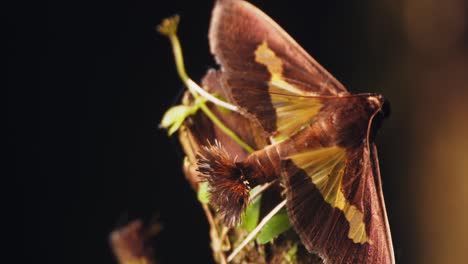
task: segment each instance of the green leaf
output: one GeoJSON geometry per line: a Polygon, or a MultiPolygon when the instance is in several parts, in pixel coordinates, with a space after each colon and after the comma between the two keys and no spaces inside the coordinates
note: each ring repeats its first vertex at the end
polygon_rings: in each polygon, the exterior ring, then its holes
{"type": "Polygon", "coordinates": [[[186,117],[191,114],[192,110],[192,107],[187,106],[183,105],[178,105],[170,108],[164,115],[160,125],[162,127],[168,129],[168,134],[171,135],[178,130],[178,129],[182,124],[186,117]]]}
{"type": "Polygon", "coordinates": [[[177,105],[172,107],[168,109],[164,115],[160,124],[160,127],[168,129],[168,135],[170,136],[178,130],[188,116],[196,113],[200,109],[201,105],[205,105],[206,99],[197,99],[194,104],[190,106],[182,105],[177,105]]]}
{"type": "Polygon", "coordinates": [[[168,109],[165,113],[161,122],[161,126],[165,128],[167,128],[170,126],[179,119],[185,117],[190,110],[190,106],[181,105],[177,105],[168,109]]]}
{"type": "Polygon", "coordinates": [[[257,243],[262,244],[264,244],[268,242],[277,237],[277,236],[291,228],[291,224],[290,224],[286,209],[284,208],[274,215],[262,229],[258,235],[257,238],[257,243]]]}
{"type": "MultiPolygon", "coordinates": [[[[258,223],[260,215],[261,195],[258,195],[254,200],[250,202],[246,209],[242,224],[241,226],[246,229],[247,232],[250,232],[254,230],[258,223]]],[[[254,193],[252,189],[251,194],[254,193]]]]}
{"type": "Polygon", "coordinates": [[[208,190],[208,182],[203,182],[199,184],[199,188],[197,193],[197,197],[199,201],[203,204],[208,204],[210,199],[210,194],[208,190]]]}

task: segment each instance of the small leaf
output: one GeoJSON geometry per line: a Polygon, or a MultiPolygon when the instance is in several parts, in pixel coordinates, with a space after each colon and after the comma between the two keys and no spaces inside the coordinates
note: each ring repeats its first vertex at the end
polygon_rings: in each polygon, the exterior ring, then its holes
{"type": "Polygon", "coordinates": [[[208,182],[203,182],[199,184],[199,188],[197,193],[197,197],[199,201],[203,204],[208,204],[210,199],[210,194],[208,190],[208,182]]]}
{"type": "MultiPolygon", "coordinates": [[[[258,195],[254,200],[250,202],[246,209],[242,224],[241,226],[246,229],[246,231],[250,233],[250,232],[254,230],[258,223],[260,215],[261,195],[258,195]]],[[[252,194],[255,189],[250,192],[252,196],[252,194]]]]}
{"type": "Polygon", "coordinates": [[[170,108],[166,111],[161,122],[161,126],[165,128],[167,128],[177,121],[176,120],[186,116],[187,112],[191,111],[190,110],[190,107],[183,105],[178,105],[170,108]]]}
{"type": "Polygon", "coordinates": [[[168,134],[171,135],[177,131],[182,124],[186,117],[194,113],[194,108],[189,106],[182,105],[172,106],[169,110],[167,110],[162,119],[160,126],[164,128],[168,129],[168,134]]]}
{"type": "Polygon", "coordinates": [[[176,132],[180,127],[182,124],[184,120],[185,119],[179,119],[175,121],[170,127],[168,131],[168,135],[170,136],[176,132]]]}
{"type": "Polygon", "coordinates": [[[277,237],[277,236],[291,228],[291,225],[285,208],[281,209],[276,215],[274,215],[262,229],[257,237],[257,243],[262,244],[264,244],[268,242],[277,237]]]}

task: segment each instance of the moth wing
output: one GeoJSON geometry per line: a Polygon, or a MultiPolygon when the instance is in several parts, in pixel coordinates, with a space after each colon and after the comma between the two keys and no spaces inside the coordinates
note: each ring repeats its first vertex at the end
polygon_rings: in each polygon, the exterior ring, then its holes
{"type": "Polygon", "coordinates": [[[311,252],[315,252],[323,258],[326,263],[394,263],[394,258],[390,232],[382,193],[376,149],[374,144],[370,150],[364,146],[350,152],[338,147],[318,149],[291,156],[284,173],[287,192],[287,207],[291,222],[306,248],[311,252]]]}
{"type": "MultiPolygon", "coordinates": [[[[224,124],[247,143],[247,144],[255,149],[261,149],[267,145],[267,139],[263,137],[262,128],[258,126],[258,124],[252,122],[243,116],[235,112],[228,111],[224,109],[213,106],[210,106],[212,110],[220,120],[224,124]]],[[[221,89],[222,87],[219,82],[219,72],[212,69],[210,69],[203,78],[202,83],[203,88],[209,92],[223,98],[227,97],[226,91],[221,89]]],[[[242,154],[232,150],[241,148],[237,142],[236,142],[224,132],[220,130],[217,126],[213,126],[215,133],[215,138],[225,146],[233,156],[237,156],[241,159],[246,153],[244,150],[242,154]]],[[[202,144],[206,144],[206,139],[202,144]]]]}
{"type": "Polygon", "coordinates": [[[275,136],[280,137],[287,137],[301,130],[304,126],[309,124],[314,121],[315,117],[322,107],[323,104],[321,99],[317,97],[309,97],[297,96],[272,92],[270,94],[271,102],[275,110],[276,114],[274,117],[276,118],[276,129],[275,136]]]}
{"type": "MultiPolygon", "coordinates": [[[[283,117],[278,115],[276,107],[278,96],[271,96],[273,94],[285,96],[279,99],[284,105],[285,97],[290,99],[294,96],[334,96],[348,93],[344,86],[321,66],[278,25],[264,13],[252,5],[244,1],[232,0],[218,0],[214,8],[209,33],[210,48],[221,68],[221,76],[224,89],[229,90],[231,99],[259,122],[267,133],[271,134],[277,131],[283,117]]],[[[294,100],[289,100],[289,107],[294,107],[294,100]]],[[[290,125],[295,128],[300,125],[290,125]]]]}

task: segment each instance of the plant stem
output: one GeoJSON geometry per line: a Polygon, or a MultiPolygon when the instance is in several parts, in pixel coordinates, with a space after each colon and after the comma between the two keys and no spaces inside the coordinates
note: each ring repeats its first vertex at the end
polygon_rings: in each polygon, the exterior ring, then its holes
{"type": "MultiPolygon", "coordinates": [[[[201,95],[208,100],[227,109],[238,112],[239,109],[235,106],[221,100],[208,93],[190,79],[185,69],[182,50],[180,42],[177,36],[177,29],[179,20],[178,16],[166,19],[158,26],[157,30],[162,34],[167,36],[171,42],[176,65],[177,71],[179,76],[197,102],[201,95]]],[[[205,103],[201,103],[200,108],[214,124],[243,148],[250,153],[255,150],[247,144],[230,129],[224,125],[220,119],[207,107],[205,103]]]]}
{"type": "Polygon", "coordinates": [[[286,205],[286,200],[284,200],[280,203],[265,216],[257,226],[241,243],[236,249],[234,249],[232,253],[228,256],[227,260],[228,262],[232,261],[235,256],[252,240],[256,237],[256,236],[268,222],[274,215],[286,205]]]}

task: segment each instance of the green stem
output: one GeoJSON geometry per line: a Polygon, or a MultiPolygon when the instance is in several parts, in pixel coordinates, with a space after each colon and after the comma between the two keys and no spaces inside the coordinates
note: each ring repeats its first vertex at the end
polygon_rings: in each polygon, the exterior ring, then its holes
{"type": "Polygon", "coordinates": [[[255,150],[246,143],[231,130],[224,125],[221,120],[219,120],[215,114],[204,104],[203,103],[200,107],[201,109],[215,125],[219,127],[222,131],[230,137],[237,143],[251,154],[255,150]]]}
{"type": "Polygon", "coordinates": [[[172,18],[165,19],[162,24],[158,26],[157,30],[162,34],[167,36],[171,42],[176,65],[177,70],[178,74],[183,82],[186,86],[194,99],[200,103],[200,108],[217,127],[230,137],[244,149],[249,152],[253,152],[255,150],[246,143],[230,129],[226,126],[223,123],[206,105],[204,102],[199,99],[200,95],[191,87],[190,82],[192,82],[185,70],[184,62],[183,57],[181,45],[179,40],[177,36],[177,28],[179,20],[179,16],[176,16],[172,18]]]}
{"type": "MultiPolygon", "coordinates": [[[[188,75],[185,70],[185,68],[182,51],[180,42],[176,34],[172,34],[168,36],[171,42],[174,56],[177,70],[178,74],[184,83],[185,84],[187,84],[188,80],[190,79],[188,75]]],[[[190,91],[190,87],[187,86],[189,89],[190,91]]]]}

